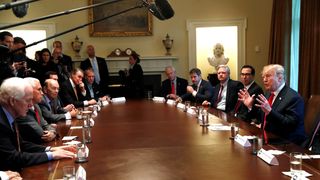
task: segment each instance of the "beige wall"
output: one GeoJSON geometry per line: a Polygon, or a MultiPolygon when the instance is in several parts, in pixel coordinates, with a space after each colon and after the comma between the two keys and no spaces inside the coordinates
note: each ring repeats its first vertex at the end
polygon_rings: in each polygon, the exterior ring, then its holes
{"type": "MultiPolygon", "coordinates": [[[[272,0],[179,0],[169,0],[175,12],[175,16],[169,20],[163,21],[153,18],[153,36],[135,37],[89,37],[89,31],[88,27],[70,33],[56,38],[56,40],[61,40],[64,44],[64,50],[66,54],[74,55],[70,45],[77,34],[84,43],[84,47],[89,44],[93,44],[96,48],[96,52],[98,56],[106,57],[109,53],[117,47],[123,49],[130,47],[138,52],[141,56],[155,56],[164,55],[165,51],[161,41],[167,33],[174,39],[174,44],[172,50],[172,55],[179,57],[178,61],[174,62],[179,75],[188,78],[188,39],[186,27],[186,19],[232,19],[242,17],[247,18],[246,47],[246,63],[255,66],[258,73],[267,62],[270,25],[272,6],[272,0]],[[255,46],[260,46],[260,52],[255,52],[255,46]]],[[[31,3],[28,12],[27,16],[21,19],[15,17],[10,10],[4,11],[0,11],[0,23],[14,23],[53,13],[88,5],[88,0],[67,0],[45,0],[41,2],[31,3]]],[[[37,23],[55,23],[56,27],[56,32],[60,32],[84,23],[88,22],[88,11],[84,11],[73,14],[59,17],[37,23]]],[[[85,56],[85,48],[82,48],[81,55],[85,56]]],[[[261,82],[259,73],[257,77],[258,82],[261,82]]]]}

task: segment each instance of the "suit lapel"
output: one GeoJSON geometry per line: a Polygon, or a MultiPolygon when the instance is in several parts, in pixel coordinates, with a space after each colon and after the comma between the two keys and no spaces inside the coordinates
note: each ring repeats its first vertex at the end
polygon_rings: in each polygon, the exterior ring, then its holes
{"type": "Polygon", "coordinates": [[[273,109],[277,109],[277,108],[279,105],[285,98],[286,93],[288,89],[286,85],[285,85],[282,90],[281,90],[276,98],[273,103],[272,106],[273,109]]]}

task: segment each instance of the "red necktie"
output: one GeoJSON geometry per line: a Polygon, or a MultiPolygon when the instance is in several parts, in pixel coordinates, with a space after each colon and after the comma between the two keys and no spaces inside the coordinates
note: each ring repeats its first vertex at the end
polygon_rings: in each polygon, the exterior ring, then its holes
{"type": "MultiPolygon", "coordinates": [[[[268,143],[268,139],[267,134],[265,130],[266,123],[266,119],[267,115],[265,113],[263,123],[263,133],[266,145],[268,143]]],[[[272,103],[275,95],[273,94],[275,93],[271,93],[268,99],[268,102],[271,107],[272,105],[272,103]]]]}
{"type": "Polygon", "coordinates": [[[175,86],[174,81],[171,81],[171,94],[175,94],[175,86]]]}
{"type": "Polygon", "coordinates": [[[34,110],[36,117],[37,120],[39,125],[40,125],[40,118],[39,113],[36,107],[34,107],[34,110]]]}
{"type": "Polygon", "coordinates": [[[222,92],[224,87],[225,86],[221,85],[220,86],[218,97],[216,101],[215,107],[217,107],[217,104],[221,101],[222,97],[222,92]]]}

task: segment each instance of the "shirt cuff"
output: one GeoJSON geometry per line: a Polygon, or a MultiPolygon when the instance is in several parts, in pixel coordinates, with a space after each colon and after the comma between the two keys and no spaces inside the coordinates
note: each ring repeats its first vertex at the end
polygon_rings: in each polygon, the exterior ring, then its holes
{"type": "Polygon", "coordinates": [[[81,93],[85,98],[86,94],[86,91],[84,91],[82,92],[81,93]]]}
{"type": "Polygon", "coordinates": [[[53,160],[53,153],[51,152],[46,152],[47,156],[49,161],[53,160]]]}
{"type": "Polygon", "coordinates": [[[71,119],[71,116],[70,112],[68,112],[64,114],[66,119],[68,120],[71,119]]]}
{"type": "Polygon", "coordinates": [[[193,91],[192,94],[195,98],[196,97],[197,91],[193,91]]]}
{"type": "Polygon", "coordinates": [[[9,180],[9,176],[3,171],[0,171],[0,179],[3,180],[9,180]]]}
{"type": "Polygon", "coordinates": [[[84,105],[84,106],[88,106],[89,102],[88,104],[88,101],[83,101],[84,105]]]}

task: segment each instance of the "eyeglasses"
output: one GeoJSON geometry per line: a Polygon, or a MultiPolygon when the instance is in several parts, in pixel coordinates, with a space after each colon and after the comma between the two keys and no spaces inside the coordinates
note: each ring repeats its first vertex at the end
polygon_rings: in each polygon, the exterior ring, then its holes
{"type": "Polygon", "coordinates": [[[239,75],[244,76],[250,76],[252,74],[250,73],[242,73],[239,75]]]}

